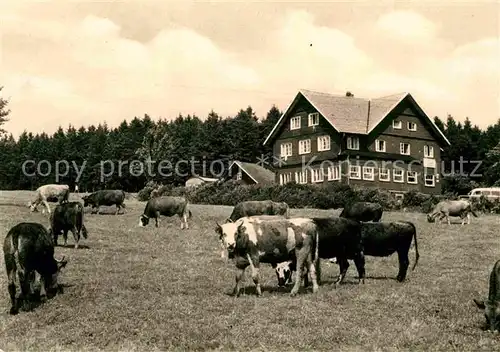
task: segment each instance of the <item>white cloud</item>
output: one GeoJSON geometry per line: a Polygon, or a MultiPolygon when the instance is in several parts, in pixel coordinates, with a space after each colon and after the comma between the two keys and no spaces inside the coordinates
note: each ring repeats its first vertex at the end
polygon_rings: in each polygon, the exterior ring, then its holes
{"type": "MultiPolygon", "coordinates": [[[[0,84],[5,86],[4,94],[11,97],[12,120],[5,127],[16,134],[24,129],[54,131],[58,124],[96,124],[105,120],[114,126],[124,119],[147,113],[153,116],[174,117],[179,113],[195,113],[203,117],[212,109],[224,115],[234,113],[250,104],[263,116],[274,102],[283,110],[299,88],[305,88],[341,93],[350,90],[357,96],[380,96],[409,90],[428,114],[444,116],[449,112],[460,118],[470,116],[472,121],[481,125],[495,122],[499,116],[499,38],[488,38],[457,47],[440,37],[440,26],[412,11],[397,11],[386,14],[366,25],[369,29],[360,35],[354,36],[332,25],[319,24],[311,13],[304,10],[290,11],[279,17],[258,46],[242,53],[232,52],[199,31],[169,24],[141,42],[131,38],[118,23],[94,13],[80,18],[48,15],[34,11],[28,13],[23,6],[0,13],[0,29],[3,34],[0,84]]],[[[134,27],[134,22],[127,21],[127,26],[134,27]]],[[[238,35],[238,28],[234,28],[234,36],[238,35]]]]}
{"type": "Polygon", "coordinates": [[[411,11],[394,11],[381,16],[376,23],[377,28],[385,33],[386,36],[399,39],[406,42],[411,41],[411,42],[427,40],[434,40],[438,29],[436,25],[418,13],[411,11]]]}

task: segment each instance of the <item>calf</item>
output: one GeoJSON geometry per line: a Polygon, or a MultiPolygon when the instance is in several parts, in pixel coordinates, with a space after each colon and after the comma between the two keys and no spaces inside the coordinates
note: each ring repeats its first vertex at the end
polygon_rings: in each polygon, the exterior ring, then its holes
{"type": "Polygon", "coordinates": [[[37,272],[40,276],[43,289],[49,299],[56,294],[60,288],[58,284],[58,276],[60,269],[66,265],[67,261],[63,258],[59,261],[54,258],[54,247],[52,239],[49,233],[44,226],[38,223],[23,222],[16,225],[10,229],[4,240],[3,248],[4,258],[8,280],[8,290],[11,302],[10,314],[14,315],[18,313],[21,301],[25,310],[31,310],[36,296],[33,290],[35,283],[35,273],[37,272]],[[21,291],[21,295],[16,300],[16,274],[18,277],[21,291]]]}
{"type": "Polygon", "coordinates": [[[227,220],[227,222],[233,222],[243,217],[255,216],[262,215],[281,215],[287,218],[289,217],[289,208],[287,203],[281,202],[276,202],[269,200],[263,201],[247,201],[239,203],[234,207],[232,212],[230,216],[227,220]]]}
{"type": "Polygon", "coordinates": [[[143,227],[149,224],[149,219],[155,219],[155,226],[159,227],[159,219],[160,215],[169,216],[167,217],[178,215],[181,219],[181,229],[185,228],[189,229],[188,221],[188,217],[191,218],[192,214],[189,208],[189,204],[184,197],[161,196],[150,199],[147,203],[143,213],[140,217],[139,226],[143,227]]]}
{"type": "Polygon", "coordinates": [[[75,242],[74,248],[77,249],[79,245],[80,232],[86,240],[88,236],[87,230],[84,224],[84,209],[81,203],[77,202],[69,202],[67,203],[61,204],[56,207],[50,221],[51,225],[50,231],[53,237],[55,246],[57,246],[58,241],[58,237],[62,231],[65,247],[67,244],[67,238],[68,230],[72,232],[75,242]]]}
{"type": "Polygon", "coordinates": [[[485,316],[489,331],[494,332],[500,331],[500,260],[498,260],[493,267],[490,274],[489,283],[489,293],[487,301],[473,299],[478,308],[485,311],[485,316]]]}
{"type": "MultiPolygon", "coordinates": [[[[257,295],[262,295],[259,278],[259,271],[260,263],[268,263],[275,267],[278,263],[288,260],[292,260],[298,269],[299,278],[303,277],[304,268],[310,272],[313,283],[313,293],[317,292],[318,286],[316,275],[316,266],[318,255],[318,234],[317,227],[311,219],[302,218],[288,219],[275,219],[263,220],[246,217],[238,219],[235,223],[228,223],[217,226],[216,231],[228,252],[230,258],[234,258],[238,271],[236,275],[236,282],[233,292],[235,296],[240,296],[240,283],[246,267],[250,266],[252,271],[252,278],[256,287],[257,295]]],[[[302,280],[296,280],[290,296],[295,296],[298,292],[302,280]]]]}
{"type": "Polygon", "coordinates": [[[366,202],[354,202],[345,206],[340,215],[342,217],[362,222],[369,222],[367,221],[380,222],[383,212],[382,206],[378,203],[366,202]]]}
{"type": "Polygon", "coordinates": [[[39,204],[43,203],[46,209],[49,214],[51,213],[50,207],[48,203],[50,199],[50,201],[56,200],[60,203],[68,202],[70,192],[68,185],[51,184],[47,184],[39,187],[36,191],[36,196],[33,202],[29,202],[28,206],[32,212],[36,211],[39,204]]]}
{"type": "Polygon", "coordinates": [[[99,190],[89,195],[81,198],[84,202],[84,207],[92,206],[91,213],[94,213],[94,208],[97,214],[100,206],[109,206],[116,205],[116,210],[115,214],[116,216],[121,208],[126,208],[124,203],[125,197],[125,192],[122,190],[99,190]]]}
{"type": "Polygon", "coordinates": [[[475,211],[473,211],[471,202],[467,200],[446,200],[438,203],[430,214],[427,215],[428,222],[434,222],[436,217],[439,216],[439,220],[446,218],[448,225],[450,224],[449,216],[461,217],[463,226],[465,222],[465,218],[467,218],[467,224],[470,224],[470,213],[472,213],[474,217],[478,217],[475,211]]]}

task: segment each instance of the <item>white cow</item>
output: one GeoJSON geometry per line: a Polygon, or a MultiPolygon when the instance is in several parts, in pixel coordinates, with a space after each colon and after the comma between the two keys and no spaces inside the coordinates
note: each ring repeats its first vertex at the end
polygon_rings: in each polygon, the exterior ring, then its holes
{"type": "Polygon", "coordinates": [[[59,203],[67,202],[69,198],[70,191],[68,185],[51,184],[47,184],[39,187],[36,191],[36,196],[33,202],[29,202],[28,206],[32,212],[37,210],[37,206],[42,203],[43,203],[49,214],[51,213],[50,207],[47,201],[57,199],[59,203]]]}

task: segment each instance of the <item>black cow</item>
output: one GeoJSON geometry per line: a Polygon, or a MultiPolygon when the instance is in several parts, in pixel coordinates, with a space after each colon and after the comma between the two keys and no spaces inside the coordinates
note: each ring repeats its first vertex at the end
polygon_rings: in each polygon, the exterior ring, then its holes
{"type": "Polygon", "coordinates": [[[75,242],[74,246],[76,250],[79,246],[80,232],[86,240],[88,236],[87,230],[83,222],[84,214],[84,208],[80,202],[69,202],[67,203],[59,204],[55,209],[51,217],[51,227],[50,231],[54,239],[54,245],[57,246],[58,241],[58,237],[62,231],[65,247],[67,244],[67,237],[68,231],[72,231],[75,242]]]}
{"type": "MultiPolygon", "coordinates": [[[[399,221],[388,223],[361,223],[361,236],[363,243],[364,256],[385,257],[397,252],[399,261],[399,271],[396,279],[401,283],[405,280],[409,264],[409,251],[413,238],[415,243],[416,260],[411,270],[414,270],[418,262],[419,258],[416,229],[413,223],[406,221],[399,221]]],[[[276,270],[279,279],[289,281],[293,267],[288,268],[289,265],[285,262],[280,265],[276,270]]],[[[320,235],[320,258],[322,249],[325,244],[320,235]]],[[[353,260],[353,257],[348,258],[353,260]]]]}
{"type": "Polygon", "coordinates": [[[361,230],[365,255],[377,257],[388,257],[397,251],[399,262],[399,271],[396,279],[401,283],[405,280],[409,263],[409,250],[411,246],[412,240],[414,240],[415,248],[415,262],[412,268],[413,271],[418,263],[419,257],[416,229],[413,223],[408,221],[398,221],[387,223],[361,223],[361,230]]]}
{"type": "Polygon", "coordinates": [[[143,227],[149,224],[149,219],[155,219],[155,226],[159,227],[159,219],[160,215],[169,217],[171,216],[178,215],[181,219],[181,229],[185,228],[188,229],[189,227],[187,219],[192,217],[192,213],[189,209],[189,204],[184,197],[161,196],[150,199],[147,203],[143,213],[140,217],[139,226],[143,227]]]}
{"type": "MultiPolygon", "coordinates": [[[[353,220],[342,218],[330,217],[328,218],[312,218],[318,229],[319,239],[319,258],[326,259],[337,257],[340,268],[340,273],[334,284],[342,283],[349,267],[348,259],[354,259],[355,264],[359,275],[359,280],[364,283],[365,271],[365,260],[362,246],[361,227],[360,223],[353,220]]],[[[275,269],[278,279],[278,284],[283,287],[291,278],[292,273],[296,270],[293,260],[285,262],[279,263],[275,269]]],[[[316,269],[316,273],[319,283],[321,280],[321,270],[319,260],[316,269]]],[[[307,273],[304,274],[305,286],[308,285],[307,273]]]]}
{"type": "Polygon", "coordinates": [[[381,205],[377,203],[367,202],[355,202],[350,204],[346,204],[340,215],[342,217],[362,222],[369,222],[367,221],[379,222],[382,216],[383,210],[381,205]]]}
{"type": "Polygon", "coordinates": [[[234,208],[230,216],[226,222],[234,222],[242,217],[264,215],[281,215],[285,217],[285,218],[289,218],[289,207],[287,203],[283,202],[276,202],[269,200],[263,201],[247,201],[238,203],[234,208]]]}
{"type": "Polygon", "coordinates": [[[22,303],[24,309],[29,311],[33,308],[33,304],[37,298],[37,293],[32,290],[35,283],[35,271],[40,275],[42,286],[46,294],[47,298],[53,297],[58,291],[61,292],[61,288],[58,284],[58,276],[60,269],[66,265],[67,261],[63,258],[59,261],[54,258],[54,246],[52,238],[47,230],[43,225],[36,223],[23,222],[18,224],[11,228],[4,240],[3,251],[8,280],[8,290],[11,301],[11,305],[10,314],[17,314],[22,303]],[[21,293],[18,299],[16,299],[16,275],[18,276],[20,285],[21,293]]]}
{"type": "Polygon", "coordinates": [[[91,204],[92,208],[91,213],[94,213],[94,208],[98,212],[100,206],[109,206],[116,205],[116,209],[115,216],[119,213],[120,208],[126,208],[124,203],[125,197],[125,192],[122,190],[100,190],[82,198],[84,202],[84,208],[91,204]]]}
{"type": "Polygon", "coordinates": [[[485,311],[484,312],[489,331],[492,332],[496,331],[500,331],[500,260],[498,260],[493,267],[490,274],[489,283],[489,293],[487,301],[473,299],[475,303],[480,309],[485,311]]]}

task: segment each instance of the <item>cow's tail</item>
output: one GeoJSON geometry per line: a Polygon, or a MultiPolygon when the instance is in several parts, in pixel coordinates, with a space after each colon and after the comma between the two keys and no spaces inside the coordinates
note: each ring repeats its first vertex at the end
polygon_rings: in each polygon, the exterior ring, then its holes
{"type": "Polygon", "coordinates": [[[416,258],[415,256],[415,262],[412,268],[412,272],[414,270],[418,262],[419,258],[418,246],[417,239],[417,233],[415,225],[411,222],[407,222],[412,226],[413,230],[413,234],[415,247],[416,258]]]}
{"type": "Polygon", "coordinates": [[[80,203],[79,208],[80,211],[78,213],[79,219],[81,226],[81,231],[84,238],[87,239],[88,237],[88,233],[86,228],[84,224],[84,208],[80,203]]]}
{"type": "Polygon", "coordinates": [[[85,225],[82,224],[82,234],[85,239],[89,238],[88,237],[88,232],[85,226],[85,225]]]}

